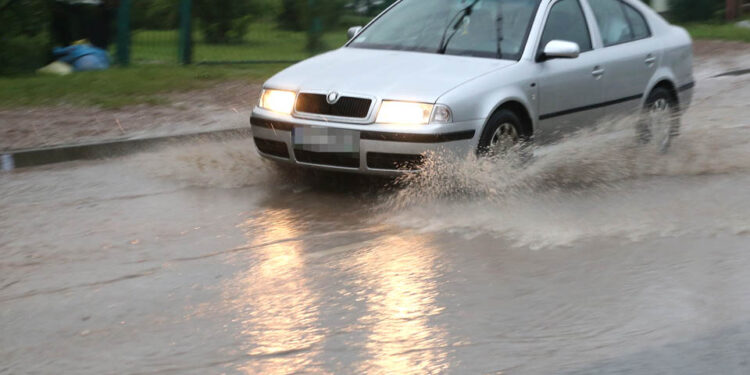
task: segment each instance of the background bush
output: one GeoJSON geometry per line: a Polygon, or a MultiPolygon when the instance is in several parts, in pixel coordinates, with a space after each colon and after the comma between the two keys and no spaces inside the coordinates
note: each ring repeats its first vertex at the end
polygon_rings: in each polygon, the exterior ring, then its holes
{"type": "Polygon", "coordinates": [[[723,0],[669,0],[671,18],[678,22],[692,22],[714,20],[719,20],[723,16],[726,2],[723,0]]]}
{"type": "Polygon", "coordinates": [[[309,0],[283,0],[281,13],[278,18],[279,25],[284,29],[298,31],[306,31],[310,30],[312,18],[319,17],[321,18],[323,30],[338,28],[341,16],[345,13],[347,0],[315,0],[316,7],[310,9],[309,0]]]}
{"type": "Polygon", "coordinates": [[[346,4],[345,11],[346,13],[339,18],[339,27],[346,28],[354,26],[364,26],[376,16],[396,1],[394,0],[355,0],[346,4]]]}
{"type": "Polygon", "coordinates": [[[346,5],[353,10],[355,13],[371,17],[373,17],[377,15],[384,10],[393,3],[396,1],[394,0],[352,0],[346,5]]]}
{"type": "Polygon", "coordinates": [[[257,19],[276,15],[280,11],[281,5],[280,0],[194,0],[193,16],[199,21],[198,26],[208,43],[215,43],[220,44],[241,42],[247,33],[250,23],[257,19]]]}
{"type": "Polygon", "coordinates": [[[44,65],[47,61],[51,47],[48,30],[50,17],[48,4],[45,0],[0,0],[0,74],[5,74],[32,71],[44,65]]]}
{"type": "Polygon", "coordinates": [[[133,29],[164,30],[174,29],[178,26],[179,20],[179,6],[180,0],[134,0],[133,3],[131,13],[133,29]]]}

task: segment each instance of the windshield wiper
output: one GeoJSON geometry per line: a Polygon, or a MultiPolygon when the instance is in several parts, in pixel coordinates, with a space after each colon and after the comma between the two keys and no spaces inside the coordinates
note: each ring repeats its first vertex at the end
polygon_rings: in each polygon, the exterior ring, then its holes
{"type": "Polygon", "coordinates": [[[438,50],[438,54],[445,54],[448,46],[452,38],[454,37],[465,18],[470,16],[473,9],[480,0],[475,0],[470,4],[457,12],[457,13],[451,20],[444,31],[442,36],[440,45],[438,50]],[[452,28],[452,32],[449,36],[448,33],[452,28]]]}

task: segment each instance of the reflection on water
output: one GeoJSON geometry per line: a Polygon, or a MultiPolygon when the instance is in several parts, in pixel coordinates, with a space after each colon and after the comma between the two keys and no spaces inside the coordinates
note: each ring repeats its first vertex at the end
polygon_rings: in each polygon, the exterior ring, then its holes
{"type": "Polygon", "coordinates": [[[350,372],[384,374],[435,373],[448,369],[447,333],[433,319],[444,310],[437,304],[438,280],[442,271],[435,251],[425,236],[401,236],[385,235],[339,248],[347,249],[332,256],[341,257],[334,268],[320,269],[319,258],[327,249],[316,249],[313,242],[304,240],[312,229],[302,226],[296,212],[286,209],[267,209],[264,213],[241,224],[253,249],[251,266],[234,279],[227,293],[234,296],[232,308],[236,313],[242,354],[250,358],[238,368],[246,373],[340,372],[345,369],[350,372]],[[341,300],[341,290],[347,290],[357,297],[357,302],[341,300]],[[334,280],[348,280],[344,282],[312,282],[331,272],[334,280]],[[331,324],[335,327],[325,330],[320,328],[331,324]]]}
{"type": "Polygon", "coordinates": [[[371,328],[366,345],[370,360],[362,364],[360,371],[370,373],[397,374],[420,373],[439,373],[448,368],[445,333],[441,328],[430,322],[430,318],[439,314],[444,309],[436,304],[437,290],[437,278],[440,274],[434,249],[429,246],[424,238],[416,236],[402,237],[390,236],[382,238],[382,242],[358,260],[358,270],[366,284],[367,315],[361,319],[361,323],[371,328]]]}
{"type": "Polygon", "coordinates": [[[240,275],[237,284],[242,290],[236,308],[240,313],[241,340],[244,344],[243,350],[253,358],[240,367],[247,374],[265,373],[293,373],[302,371],[312,365],[312,359],[315,355],[315,346],[324,338],[318,327],[318,298],[308,285],[304,259],[299,242],[283,242],[300,236],[290,210],[268,210],[263,214],[244,223],[251,245],[274,243],[257,249],[258,263],[240,275]]]}

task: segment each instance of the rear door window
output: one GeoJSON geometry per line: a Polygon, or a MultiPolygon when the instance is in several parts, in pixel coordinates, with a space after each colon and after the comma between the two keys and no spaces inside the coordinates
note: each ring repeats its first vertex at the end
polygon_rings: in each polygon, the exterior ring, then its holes
{"type": "Polygon", "coordinates": [[[590,5],[595,15],[605,47],[628,42],[633,40],[633,32],[628,21],[621,3],[619,0],[589,0],[590,5]]]}
{"type": "Polygon", "coordinates": [[[643,15],[638,11],[629,5],[622,3],[623,8],[626,16],[630,24],[633,34],[634,40],[644,39],[651,36],[650,30],[646,21],[643,15]]]}

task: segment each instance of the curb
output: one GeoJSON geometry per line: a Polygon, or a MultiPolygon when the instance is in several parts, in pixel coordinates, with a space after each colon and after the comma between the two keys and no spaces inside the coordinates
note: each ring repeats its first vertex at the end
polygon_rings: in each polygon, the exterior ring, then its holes
{"type": "Polygon", "coordinates": [[[231,139],[252,137],[252,130],[248,127],[233,129],[150,138],[121,140],[89,144],[49,147],[51,148],[46,148],[0,151],[0,170],[4,171],[72,161],[102,159],[122,156],[139,152],[156,147],[180,143],[200,141],[221,141],[231,139]]]}
{"type": "Polygon", "coordinates": [[[750,69],[743,69],[739,70],[731,71],[719,74],[713,77],[714,78],[724,77],[731,76],[740,76],[748,74],[750,74],[750,69]]]}

